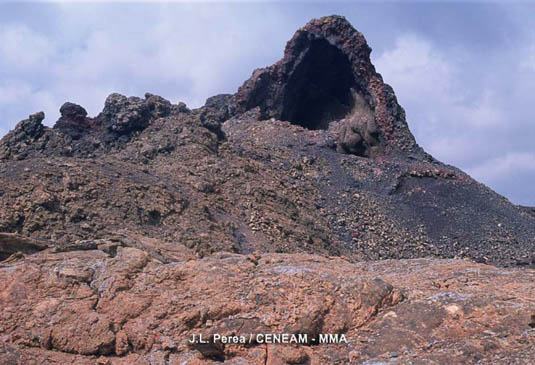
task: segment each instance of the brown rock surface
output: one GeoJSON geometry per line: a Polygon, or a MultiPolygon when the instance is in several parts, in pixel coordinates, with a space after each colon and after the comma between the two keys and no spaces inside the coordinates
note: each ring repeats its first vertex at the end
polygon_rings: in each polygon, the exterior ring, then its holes
{"type": "Polygon", "coordinates": [[[346,256],[353,260],[432,256],[445,258],[464,257],[504,266],[535,266],[535,216],[528,210],[514,205],[454,167],[436,161],[417,146],[392,91],[375,71],[369,59],[370,49],[363,36],[343,18],[334,16],[311,21],[289,41],[283,59],[274,65],[254,72],[235,95],[220,95],[209,98],[205,106],[195,111],[148,93],[144,99],[113,94],[107,98],[103,112],[91,119],[79,105],[67,103],[61,107],[62,116],[53,129],[42,125],[43,113],[31,115],[0,141],[0,232],[17,233],[37,239],[51,240],[61,250],[75,246],[96,247],[94,240],[112,240],[116,245],[141,247],[163,262],[227,251],[239,253],[262,252],[304,252],[346,256]],[[351,81],[347,84],[334,82],[340,78],[351,81]],[[314,113],[311,104],[323,109],[314,113]]]}
{"type": "Polygon", "coordinates": [[[18,234],[12,233],[4,233],[0,232],[0,262],[7,259],[12,255],[19,256],[23,254],[30,254],[47,248],[47,244],[44,242],[32,239],[28,237],[22,236],[18,234]]]}
{"type": "Polygon", "coordinates": [[[223,253],[208,258],[165,264],[151,258],[140,249],[119,247],[114,258],[98,250],[53,253],[48,250],[0,266],[0,338],[3,344],[1,363],[36,364],[49,362],[91,364],[98,360],[111,364],[168,364],[225,362],[255,364],[308,364],[393,362],[398,363],[494,363],[502,361],[526,364],[534,360],[535,330],[530,322],[535,312],[535,270],[517,269],[506,270],[462,260],[439,260],[433,259],[395,260],[353,264],[341,258],[301,254],[264,254],[257,257],[223,253]],[[308,342],[303,344],[266,344],[255,341],[256,335],[269,333],[308,334],[308,342]],[[189,344],[187,339],[199,334],[210,340],[216,334],[227,336],[245,336],[247,344],[225,344],[218,341],[206,344],[189,344]],[[319,334],[345,334],[348,344],[318,344],[319,334]]]}

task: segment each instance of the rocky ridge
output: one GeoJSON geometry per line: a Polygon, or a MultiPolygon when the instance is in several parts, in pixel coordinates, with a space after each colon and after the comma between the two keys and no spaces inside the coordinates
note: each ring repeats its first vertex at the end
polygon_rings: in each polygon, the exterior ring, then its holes
{"type": "Polygon", "coordinates": [[[256,70],[235,94],[210,97],[202,108],[192,110],[149,93],[142,98],[110,94],[102,112],[92,119],[82,106],[66,102],[53,129],[43,125],[44,113],[31,114],[0,141],[0,238],[0,300],[4,309],[0,323],[0,363],[57,363],[148,364],[209,363],[314,364],[381,361],[395,363],[533,362],[533,270],[501,269],[483,264],[514,267],[535,267],[535,217],[530,208],[516,206],[456,168],[438,162],[417,146],[394,94],[371,65],[366,39],[342,17],[332,16],[310,21],[289,40],[282,60],[269,67],[256,70]],[[266,333],[346,334],[350,344],[282,346],[260,344],[189,346],[185,339],[194,334],[266,333]]]}

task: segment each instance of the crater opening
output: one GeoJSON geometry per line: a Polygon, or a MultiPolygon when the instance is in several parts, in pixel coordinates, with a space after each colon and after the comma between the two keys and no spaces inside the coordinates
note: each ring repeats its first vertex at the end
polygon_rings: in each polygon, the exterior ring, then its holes
{"type": "Polygon", "coordinates": [[[312,41],[307,51],[289,79],[285,91],[281,119],[285,120],[312,130],[327,129],[330,122],[344,118],[353,109],[354,101],[351,90],[356,84],[350,62],[342,52],[323,39],[312,41]]]}

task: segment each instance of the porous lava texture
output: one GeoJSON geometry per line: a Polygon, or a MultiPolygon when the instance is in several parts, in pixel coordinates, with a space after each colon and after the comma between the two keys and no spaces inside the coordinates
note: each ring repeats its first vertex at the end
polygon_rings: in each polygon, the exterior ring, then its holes
{"type": "Polygon", "coordinates": [[[66,102],[53,129],[43,125],[44,113],[32,114],[0,140],[0,364],[197,364],[226,362],[230,364],[461,363],[535,363],[535,323],[535,215],[532,208],[516,206],[456,168],[437,161],[417,146],[394,94],[370,62],[370,49],[364,38],[343,17],[331,16],[310,21],[288,42],[283,58],[272,66],[255,71],[234,95],[216,95],[196,110],[149,93],[143,98],[110,94],[101,113],[91,118],[82,106],[66,102]],[[308,343],[285,345],[258,343],[214,344],[214,335],[254,335],[268,333],[307,334],[308,343]],[[322,344],[312,341],[322,334],[345,335],[348,343],[322,344]],[[210,341],[206,344],[188,344],[189,337],[201,334],[210,341]]]}
{"type": "Polygon", "coordinates": [[[268,68],[256,70],[253,75],[238,91],[236,95],[237,111],[245,111],[259,106],[260,119],[273,118],[290,122],[312,130],[329,129],[332,122],[337,121],[335,129],[339,130],[337,141],[337,151],[368,157],[401,151],[414,154],[422,155],[422,151],[417,145],[407,126],[403,109],[399,106],[391,87],[383,83],[382,79],[370,61],[371,50],[362,34],[357,31],[342,17],[327,17],[310,21],[306,26],[298,30],[286,47],[283,59],[268,68]]]}

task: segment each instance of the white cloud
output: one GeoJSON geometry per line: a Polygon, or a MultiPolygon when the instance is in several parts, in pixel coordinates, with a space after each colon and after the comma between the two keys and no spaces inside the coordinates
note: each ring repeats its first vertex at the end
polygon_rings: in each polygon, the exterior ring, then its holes
{"type": "Polygon", "coordinates": [[[522,56],[521,67],[529,71],[535,71],[535,43],[529,45],[525,48],[524,53],[522,56]]]}
{"type": "Polygon", "coordinates": [[[87,109],[90,115],[95,115],[101,110],[106,96],[113,92],[141,96],[146,92],[156,93],[174,102],[183,101],[191,107],[202,106],[207,97],[220,93],[233,93],[250,75],[254,68],[273,63],[282,52],[283,42],[273,35],[286,32],[285,26],[273,28],[274,20],[285,19],[278,9],[267,10],[262,17],[251,23],[249,14],[255,9],[223,4],[190,4],[172,5],[160,3],[154,6],[86,3],[82,4],[54,3],[58,20],[46,33],[15,22],[0,29],[0,66],[9,72],[9,84],[0,79],[0,90],[9,97],[0,102],[0,114],[8,117],[9,127],[35,110],[34,104],[41,103],[37,110],[44,110],[47,117],[45,122],[51,125],[57,118],[59,108],[64,101],[77,102],[87,109]],[[16,111],[18,105],[23,105],[25,109],[23,113],[16,111]]]}
{"type": "Polygon", "coordinates": [[[50,124],[50,116],[56,120],[59,113],[57,109],[58,100],[52,88],[47,89],[33,81],[51,73],[51,66],[57,53],[55,42],[44,36],[38,34],[25,25],[20,24],[0,25],[0,73],[2,77],[0,81],[0,110],[4,118],[17,118],[6,121],[12,126],[19,120],[34,112],[44,110],[47,115],[47,120],[50,124]],[[15,113],[8,111],[18,109],[17,117],[13,116],[15,113]]]}
{"type": "Polygon", "coordinates": [[[13,73],[33,71],[36,68],[40,68],[47,65],[46,64],[54,53],[54,44],[48,39],[32,31],[25,25],[18,24],[6,26],[0,26],[0,67],[13,73]]]}
{"type": "Polygon", "coordinates": [[[473,89],[467,89],[461,55],[446,55],[428,41],[416,35],[409,34],[398,37],[394,48],[379,55],[374,61],[378,70],[387,82],[392,85],[401,104],[406,109],[408,122],[419,143],[436,157],[450,163],[463,166],[468,162],[466,156],[472,153],[478,155],[476,149],[482,146],[473,139],[477,135],[500,134],[507,124],[505,112],[494,90],[484,89],[477,85],[473,85],[473,89]]]}
{"type": "Polygon", "coordinates": [[[381,54],[374,61],[378,69],[383,73],[388,74],[388,78],[389,82],[395,83],[402,87],[410,84],[425,92],[431,90],[435,91],[437,87],[441,89],[449,87],[443,83],[451,78],[452,71],[451,67],[440,53],[436,51],[428,41],[414,34],[405,34],[396,39],[395,48],[381,54]]]}
{"type": "Polygon", "coordinates": [[[481,164],[467,170],[467,172],[477,180],[482,182],[489,186],[493,187],[497,192],[506,196],[514,203],[528,205],[533,205],[535,194],[535,185],[532,183],[535,179],[535,153],[523,152],[508,153],[503,156],[485,161],[481,164]]]}
{"type": "MultiPolygon", "coordinates": [[[[0,110],[11,108],[16,105],[19,112],[19,119],[26,118],[28,115],[38,111],[45,111],[46,119],[46,124],[50,125],[54,121],[59,117],[59,112],[57,106],[60,102],[55,94],[51,90],[35,89],[29,84],[20,80],[7,80],[0,83],[0,110]]],[[[19,120],[11,120],[12,124],[16,123],[19,120]]]]}
{"type": "Polygon", "coordinates": [[[468,170],[473,176],[481,178],[482,180],[489,181],[500,179],[510,176],[515,171],[521,170],[527,173],[535,173],[535,153],[509,153],[503,156],[485,161],[484,163],[468,170]]]}
{"type": "MultiPolygon", "coordinates": [[[[463,68],[461,55],[445,54],[424,38],[411,34],[406,34],[398,38],[393,49],[380,54],[374,61],[378,70],[387,82],[393,86],[400,102],[413,115],[408,117],[416,133],[434,133],[439,132],[443,138],[444,129],[439,127],[446,125],[456,133],[468,127],[497,127],[503,122],[503,113],[500,108],[494,90],[480,90],[478,94],[474,96],[472,90],[468,90],[463,78],[463,68]]],[[[474,84],[475,89],[479,88],[474,84]]]]}
{"type": "Polygon", "coordinates": [[[102,108],[106,96],[113,92],[141,96],[146,92],[160,94],[173,102],[184,101],[191,107],[201,107],[207,97],[224,92],[233,93],[254,69],[277,60],[282,43],[275,38],[259,41],[266,34],[284,32],[284,27],[272,28],[274,18],[285,18],[276,10],[268,11],[263,18],[252,24],[246,12],[238,6],[231,7],[223,4],[184,4],[179,7],[160,3],[150,7],[143,5],[129,6],[109,4],[82,4],[54,3],[54,8],[59,19],[52,28],[44,30],[13,22],[0,26],[0,113],[4,127],[12,128],[17,121],[38,110],[44,110],[46,115],[45,123],[51,125],[59,116],[59,108],[64,101],[77,102],[87,109],[90,115],[96,115],[102,108]]]}
{"type": "Polygon", "coordinates": [[[7,105],[13,104],[18,102],[24,98],[27,98],[31,93],[31,86],[25,83],[14,81],[16,82],[10,82],[4,80],[0,86],[0,103],[7,105]]]}

